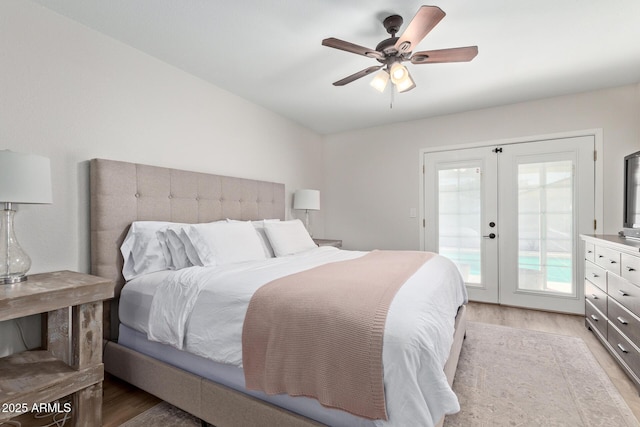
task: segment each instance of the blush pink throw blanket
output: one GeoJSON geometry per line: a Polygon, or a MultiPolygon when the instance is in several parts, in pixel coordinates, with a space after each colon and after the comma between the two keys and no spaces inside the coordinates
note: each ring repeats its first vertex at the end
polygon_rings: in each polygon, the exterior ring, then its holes
{"type": "Polygon", "coordinates": [[[242,348],[246,388],[253,390],[261,390],[269,394],[287,393],[293,396],[305,396],[317,398],[323,405],[345,410],[356,415],[372,419],[387,419],[384,391],[382,356],[383,336],[388,309],[398,289],[434,254],[414,251],[373,251],[359,258],[331,263],[277,279],[259,288],[250,301],[243,327],[242,348]]]}

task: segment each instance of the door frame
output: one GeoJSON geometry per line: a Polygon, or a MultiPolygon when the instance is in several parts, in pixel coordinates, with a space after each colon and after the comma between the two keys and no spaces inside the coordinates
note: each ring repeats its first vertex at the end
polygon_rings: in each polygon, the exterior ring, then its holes
{"type": "Polygon", "coordinates": [[[559,133],[528,136],[496,140],[482,141],[469,143],[448,145],[440,145],[421,149],[419,153],[419,165],[421,172],[419,186],[419,216],[422,220],[422,226],[419,233],[420,245],[420,249],[424,251],[426,246],[425,237],[426,226],[425,187],[425,155],[429,153],[461,149],[486,147],[557,139],[573,137],[588,136],[593,136],[595,143],[596,156],[595,163],[595,180],[594,184],[595,190],[595,213],[596,227],[593,232],[595,234],[602,234],[602,228],[604,223],[603,188],[603,129],[601,128],[572,131],[559,133]]]}

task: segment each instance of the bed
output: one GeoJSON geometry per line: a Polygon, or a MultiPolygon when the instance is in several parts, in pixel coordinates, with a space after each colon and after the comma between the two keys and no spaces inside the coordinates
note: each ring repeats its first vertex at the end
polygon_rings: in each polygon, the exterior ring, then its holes
{"type": "MultiPolygon", "coordinates": [[[[243,371],[236,366],[216,362],[195,352],[148,340],[145,328],[156,284],[175,272],[159,272],[139,277],[126,285],[122,273],[124,262],[120,249],[131,224],[137,221],[164,221],[189,224],[204,223],[222,220],[256,221],[266,219],[285,220],[285,189],[281,184],[206,174],[95,158],[91,163],[91,268],[93,274],[114,280],[116,287],[115,299],[104,304],[105,339],[104,360],[106,371],[218,427],[256,425],[301,426],[337,425],[372,426],[394,425],[383,421],[375,421],[323,406],[312,398],[272,395],[244,389],[243,371]]],[[[452,384],[465,332],[465,305],[461,304],[453,315],[453,336],[443,370],[448,384],[452,384]]],[[[308,256],[331,260],[341,259],[343,251],[332,248],[319,248],[308,256]]],[[[447,267],[445,261],[431,260],[424,265],[434,269],[439,262],[447,267]]],[[[390,412],[390,422],[395,416],[390,412]]]]}

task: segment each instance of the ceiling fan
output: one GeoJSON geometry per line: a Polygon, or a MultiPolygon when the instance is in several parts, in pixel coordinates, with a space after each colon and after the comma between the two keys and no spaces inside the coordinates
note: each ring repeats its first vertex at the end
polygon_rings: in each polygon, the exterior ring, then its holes
{"type": "Polygon", "coordinates": [[[421,6],[417,13],[400,37],[396,36],[404,19],[398,15],[392,15],[386,18],[383,22],[384,27],[391,37],[380,42],[374,50],[335,38],[327,38],[322,41],[322,45],[376,59],[381,65],[372,66],[344,78],[333,83],[334,86],[343,86],[374,72],[380,70],[371,83],[372,86],[381,92],[385,90],[389,80],[394,84],[398,92],[407,92],[416,86],[408,70],[401,62],[409,61],[413,64],[423,64],[471,61],[478,54],[478,46],[473,46],[416,52],[411,54],[418,43],[444,18],[445,14],[438,6],[421,6]]]}

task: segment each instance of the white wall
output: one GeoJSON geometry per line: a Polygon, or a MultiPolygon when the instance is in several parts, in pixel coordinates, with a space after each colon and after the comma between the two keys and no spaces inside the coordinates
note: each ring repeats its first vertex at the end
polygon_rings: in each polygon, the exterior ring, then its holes
{"type": "Polygon", "coordinates": [[[640,150],[640,84],[592,92],[545,99],[523,103],[325,136],[324,155],[325,195],[323,208],[326,237],[341,238],[346,249],[420,249],[421,218],[409,218],[409,210],[415,207],[419,212],[420,150],[429,147],[464,144],[601,128],[604,136],[604,153],[599,153],[604,169],[604,233],[616,234],[622,227],[622,189],[623,185],[622,160],[625,155],[640,150]]]}
{"type": "MultiPolygon", "coordinates": [[[[89,272],[89,205],[88,160],[95,157],[114,159],[285,183],[288,195],[298,188],[322,188],[322,140],[320,136],[271,112],[26,0],[2,0],[0,7],[0,148],[48,156],[52,162],[53,205],[21,205],[16,216],[16,233],[21,244],[33,260],[31,273],[66,269],[89,272]]],[[[0,354],[22,349],[13,323],[0,323],[0,354]]],[[[36,319],[23,321],[30,330],[29,341],[38,341],[36,319]]],[[[322,235],[322,216],[314,215],[316,235],[322,235]]]]}

